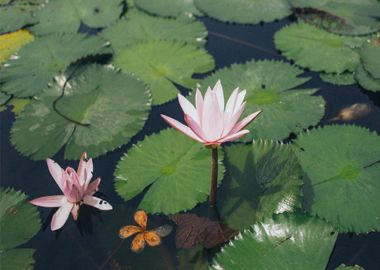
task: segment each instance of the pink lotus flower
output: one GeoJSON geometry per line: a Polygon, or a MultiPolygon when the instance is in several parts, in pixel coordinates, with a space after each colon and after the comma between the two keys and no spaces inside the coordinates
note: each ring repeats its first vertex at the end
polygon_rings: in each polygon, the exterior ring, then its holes
{"type": "Polygon", "coordinates": [[[82,204],[86,204],[97,208],[101,210],[111,210],[112,206],[105,201],[92,195],[97,191],[100,183],[100,177],[90,183],[92,176],[93,166],[92,159],[86,160],[88,155],[84,152],[81,158],[76,172],[72,167],[68,167],[64,170],[56,163],[52,159],[47,159],[47,163],[50,173],[64,195],[46,196],[35,199],[30,202],[35,205],[45,207],[59,207],[52,219],[51,226],[52,231],[60,229],[64,225],[68,218],[71,211],[74,220],[77,220],[79,213],[79,209],[82,204]]]}
{"type": "Polygon", "coordinates": [[[222,86],[219,79],[213,89],[208,88],[203,98],[198,88],[195,97],[196,108],[184,97],[178,93],[178,99],[181,107],[184,113],[184,119],[187,124],[187,126],[176,120],[165,115],[161,115],[166,122],[178,130],[191,138],[200,142],[207,146],[217,146],[223,143],[237,139],[250,132],[244,128],[262,112],[258,111],[249,115],[239,122],[238,121],[245,108],[244,98],[247,90],[239,92],[239,88],[236,88],[228,99],[226,106],[224,104],[224,96],[222,86]]]}

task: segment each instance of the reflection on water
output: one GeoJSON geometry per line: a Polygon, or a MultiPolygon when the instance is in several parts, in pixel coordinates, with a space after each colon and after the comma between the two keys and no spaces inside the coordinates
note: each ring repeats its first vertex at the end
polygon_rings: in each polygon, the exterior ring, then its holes
{"type": "MultiPolygon", "coordinates": [[[[113,212],[103,212],[86,206],[82,207],[78,222],[69,220],[61,232],[52,233],[48,227],[53,212],[48,209],[40,209],[45,226],[31,241],[23,246],[37,248],[35,269],[190,269],[207,269],[207,263],[219,248],[206,249],[200,246],[205,241],[195,241],[189,246],[185,245],[186,241],[182,241],[182,247],[191,247],[191,249],[176,249],[175,231],[161,240],[162,244],[154,248],[147,247],[142,253],[136,254],[130,250],[131,238],[123,240],[119,238],[118,231],[123,226],[134,223],[133,216],[141,196],[125,204],[115,192],[113,184],[113,174],[117,161],[135,142],[147,135],[166,127],[159,115],[160,113],[169,114],[175,118],[180,118],[180,112],[175,100],[163,106],[154,108],[144,129],[127,145],[106,155],[94,160],[95,174],[102,178],[102,193],[114,208],[113,212]]],[[[283,59],[273,46],[273,33],[290,21],[284,20],[279,22],[249,26],[228,25],[206,18],[201,19],[211,32],[206,47],[214,57],[218,68],[237,62],[242,62],[253,59],[283,59]]],[[[318,87],[322,89],[317,94],[323,96],[327,102],[326,114],[321,124],[326,124],[332,121],[343,123],[347,122],[365,126],[380,133],[380,109],[376,106],[380,105],[380,93],[368,93],[357,86],[336,86],[320,81],[317,74],[308,71],[304,76],[312,76],[313,80],[307,83],[304,87],[318,87]]],[[[0,114],[1,134],[1,186],[11,186],[25,192],[32,198],[45,194],[58,194],[59,190],[50,177],[44,161],[33,161],[19,155],[9,143],[9,132],[13,116],[9,110],[0,114]]],[[[327,269],[333,269],[342,263],[350,265],[359,264],[367,269],[378,269],[380,262],[380,233],[371,233],[366,235],[340,235],[327,269]]],[[[169,218],[162,216],[151,216],[149,222],[150,229],[166,224],[176,225],[169,218]]],[[[205,204],[190,211],[200,217],[207,217],[205,204]]],[[[64,161],[62,151],[54,159],[59,163],[75,167],[75,162],[64,161]]],[[[221,233],[226,240],[233,235],[233,231],[228,231],[227,235],[221,233]]],[[[197,223],[191,219],[188,224],[197,223]]]]}

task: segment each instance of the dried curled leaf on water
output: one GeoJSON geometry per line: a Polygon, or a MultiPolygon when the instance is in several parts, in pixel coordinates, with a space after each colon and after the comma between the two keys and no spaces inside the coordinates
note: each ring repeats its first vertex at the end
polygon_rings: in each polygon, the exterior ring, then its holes
{"type": "Polygon", "coordinates": [[[176,232],[176,248],[191,248],[198,245],[201,245],[207,248],[212,248],[217,246],[229,240],[235,236],[239,232],[230,228],[225,224],[218,221],[213,221],[208,218],[200,217],[195,214],[176,214],[169,217],[177,225],[176,232]]]}

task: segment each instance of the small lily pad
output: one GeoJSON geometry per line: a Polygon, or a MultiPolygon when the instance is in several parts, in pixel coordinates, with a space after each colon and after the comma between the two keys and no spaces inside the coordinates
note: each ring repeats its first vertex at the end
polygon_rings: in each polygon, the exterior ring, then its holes
{"type": "Polygon", "coordinates": [[[367,90],[371,91],[376,92],[380,91],[380,79],[378,79],[378,80],[372,77],[365,69],[362,64],[358,66],[355,73],[355,78],[361,87],[362,87],[367,90]]]}
{"type": "Polygon", "coordinates": [[[39,22],[39,23],[32,27],[31,31],[36,34],[63,33],[70,33],[77,32],[81,22],[90,27],[97,28],[105,27],[110,25],[118,19],[122,12],[122,0],[109,0],[105,1],[101,0],[78,0],[74,1],[54,0],[49,0],[45,7],[36,12],[36,16],[39,22]]]}
{"type": "Polygon", "coordinates": [[[320,76],[321,80],[332,84],[339,85],[352,85],[357,83],[355,79],[354,74],[353,72],[346,72],[341,74],[329,73],[321,73],[320,76]]]}
{"type": "Polygon", "coordinates": [[[290,0],[290,3],[295,10],[297,17],[305,21],[324,28],[330,32],[346,35],[362,35],[372,33],[380,30],[380,3],[375,0],[364,0],[360,1],[352,0],[336,0],[320,1],[298,0],[290,0]]]}
{"type": "Polygon", "coordinates": [[[290,7],[287,1],[283,0],[237,0],[233,1],[227,0],[195,0],[196,6],[203,12],[209,16],[225,22],[244,23],[248,23],[255,24],[261,22],[269,22],[289,16],[291,13],[290,7]]]}
{"type": "Polygon", "coordinates": [[[207,30],[203,23],[192,18],[182,17],[175,19],[162,18],[150,16],[142,12],[135,10],[128,11],[127,16],[118,21],[118,22],[102,31],[100,35],[110,42],[117,55],[120,50],[122,51],[126,47],[140,42],[156,40],[181,41],[201,47],[206,43],[207,30]]]}
{"type": "Polygon", "coordinates": [[[133,76],[97,65],[89,66],[89,67],[69,82],[70,86],[66,89],[63,97],[56,102],[56,111],[53,107],[53,102],[62,94],[62,87],[61,83],[55,83],[37,100],[28,105],[17,117],[11,131],[11,142],[23,155],[29,156],[33,159],[43,159],[53,156],[65,145],[65,159],[79,159],[82,152],[86,151],[90,156],[95,157],[117,148],[126,143],[144,126],[150,107],[150,101],[145,86],[133,76]]]}
{"type": "Polygon", "coordinates": [[[310,195],[305,197],[305,209],[328,221],[342,232],[354,232],[361,233],[380,229],[380,179],[380,137],[364,128],[356,126],[325,126],[325,127],[313,130],[298,137],[294,144],[295,152],[309,180],[305,182],[306,189],[310,195]]]}
{"type": "Polygon", "coordinates": [[[357,265],[353,266],[347,266],[343,264],[338,267],[334,269],[337,270],[363,270],[365,269],[357,265]]]}
{"type": "Polygon", "coordinates": [[[252,226],[252,230],[246,230],[239,235],[218,253],[211,268],[215,270],[223,269],[228,270],[243,270],[260,269],[264,270],[283,269],[301,270],[308,269],[325,269],[336,240],[337,234],[333,232],[333,228],[323,221],[315,217],[309,217],[298,213],[296,214],[283,214],[274,216],[273,219],[267,219],[252,226]]]}
{"type": "Polygon", "coordinates": [[[374,79],[379,80],[380,80],[380,36],[371,41],[364,44],[360,51],[360,55],[362,60],[363,65],[366,70],[374,79]]]}
{"type": "Polygon", "coordinates": [[[26,44],[34,40],[34,38],[32,34],[31,34],[26,30],[20,30],[18,31],[6,34],[0,35],[0,64],[5,61],[14,54],[18,51],[26,44]]]}
{"type": "Polygon", "coordinates": [[[38,38],[33,42],[27,44],[20,50],[16,56],[4,63],[1,69],[1,73],[0,82],[2,86],[1,90],[9,94],[13,94],[19,97],[26,97],[40,94],[52,80],[54,76],[62,72],[72,63],[86,56],[110,53],[111,51],[107,43],[99,37],[80,34],[55,34],[38,38]]]}
{"type": "Polygon", "coordinates": [[[300,208],[301,204],[302,188],[302,178],[303,172],[297,160],[290,147],[286,145],[268,141],[258,141],[250,145],[234,145],[226,148],[226,154],[227,158],[226,167],[226,174],[220,190],[219,209],[223,220],[232,228],[241,230],[265,218],[270,218],[274,214],[293,211],[300,208]]]}
{"type": "Polygon", "coordinates": [[[354,71],[360,62],[360,58],[358,53],[353,49],[361,47],[366,40],[366,37],[353,37],[336,35],[306,23],[293,23],[277,32],[274,37],[276,48],[280,50],[286,58],[292,60],[298,65],[302,67],[308,68],[313,71],[323,71],[329,73],[342,73],[346,71],[354,71]]]}
{"type": "Polygon", "coordinates": [[[34,262],[33,255],[35,250],[21,248],[13,249],[16,247],[26,242],[34,236],[40,230],[40,219],[36,208],[28,203],[26,195],[18,191],[11,189],[6,189],[0,188],[0,225],[1,229],[0,248],[0,268],[6,270],[31,269],[34,262]]]}
{"type": "MultiPolygon", "coordinates": [[[[157,134],[149,135],[142,141],[136,144],[118,163],[115,173],[115,186],[118,193],[123,199],[127,201],[135,197],[147,188],[148,189],[138,207],[150,213],[158,213],[171,214],[190,209],[194,207],[197,203],[204,202],[209,194],[210,190],[211,169],[210,165],[211,161],[211,151],[198,142],[192,140],[174,129],[166,129],[157,134]]],[[[221,180],[223,175],[224,169],[221,163],[223,158],[222,152],[220,151],[219,166],[219,172],[218,179],[221,180]]]]}
{"type": "Polygon", "coordinates": [[[225,96],[229,96],[236,87],[247,90],[245,115],[247,115],[262,108],[263,112],[254,122],[246,127],[252,132],[241,138],[246,141],[250,141],[257,138],[266,139],[281,140],[289,136],[291,132],[299,132],[303,129],[318,123],[324,114],[324,107],[325,103],[323,98],[318,96],[312,96],[318,89],[293,89],[311,79],[306,77],[297,77],[302,74],[302,70],[296,67],[283,62],[266,60],[262,61],[252,61],[242,64],[233,64],[231,67],[218,70],[210,76],[199,83],[204,91],[209,86],[213,86],[218,79],[221,78],[225,96]]]}
{"type": "Polygon", "coordinates": [[[25,26],[35,24],[37,20],[32,13],[32,12],[39,7],[36,5],[24,4],[16,2],[14,4],[5,6],[0,6],[0,33],[6,33],[15,31],[20,29],[25,26]]]}
{"type": "Polygon", "coordinates": [[[136,6],[141,9],[153,14],[166,17],[177,17],[181,15],[193,16],[194,15],[202,15],[202,13],[196,8],[194,4],[194,0],[153,0],[155,1],[147,0],[134,0],[136,6]]]}
{"type": "Polygon", "coordinates": [[[197,80],[193,79],[192,75],[196,73],[202,73],[210,71],[214,68],[214,61],[211,55],[205,50],[192,45],[181,42],[167,41],[151,41],[141,43],[127,47],[116,54],[114,58],[113,63],[124,71],[132,73],[142,79],[149,87],[152,93],[153,105],[159,105],[169,101],[177,97],[178,91],[173,83],[192,89],[196,86],[197,80]]]}

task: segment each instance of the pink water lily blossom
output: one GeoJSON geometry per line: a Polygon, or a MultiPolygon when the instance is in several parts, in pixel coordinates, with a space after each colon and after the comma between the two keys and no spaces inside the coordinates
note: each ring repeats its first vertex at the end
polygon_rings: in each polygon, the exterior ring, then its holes
{"type": "Polygon", "coordinates": [[[87,153],[82,154],[77,171],[70,167],[68,167],[64,170],[55,162],[51,159],[47,159],[47,164],[51,175],[63,193],[64,195],[45,196],[35,199],[30,202],[35,205],[45,207],[59,207],[59,208],[54,215],[51,222],[51,230],[54,231],[60,229],[65,223],[71,213],[74,220],[77,220],[79,213],[79,209],[82,204],[93,206],[101,210],[112,210],[112,206],[107,202],[92,195],[97,191],[101,181],[99,177],[91,182],[93,171],[93,164],[92,159],[87,159],[87,153]]]}
{"type": "Polygon", "coordinates": [[[220,80],[218,80],[213,89],[208,88],[203,98],[199,89],[196,90],[195,101],[195,106],[179,93],[178,96],[178,101],[184,113],[184,119],[187,126],[176,120],[165,115],[161,115],[166,122],[181,132],[193,139],[202,143],[207,146],[217,146],[222,143],[235,140],[250,132],[245,127],[257,117],[261,112],[260,110],[253,113],[238,122],[239,119],[244,111],[246,102],[244,100],[246,94],[246,90],[239,91],[239,87],[234,90],[228,100],[226,106],[225,105],[223,90],[220,80]]]}

